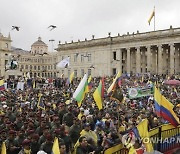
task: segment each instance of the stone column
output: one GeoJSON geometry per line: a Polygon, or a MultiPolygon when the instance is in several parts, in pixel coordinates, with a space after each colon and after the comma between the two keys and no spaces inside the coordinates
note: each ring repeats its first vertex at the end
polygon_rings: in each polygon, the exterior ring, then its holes
{"type": "Polygon", "coordinates": [[[136,73],[140,73],[141,71],[141,67],[140,69],[141,65],[141,60],[140,47],[136,47],[137,51],[136,49],[136,73]]]}
{"type": "Polygon", "coordinates": [[[120,49],[117,51],[117,55],[118,65],[118,72],[119,70],[122,74],[122,49],[120,49]]]}
{"type": "Polygon", "coordinates": [[[151,46],[147,46],[147,72],[151,72],[151,46]]]}
{"type": "Polygon", "coordinates": [[[179,58],[178,54],[179,50],[178,52],[178,47],[175,47],[175,74],[179,73],[178,72],[179,66],[180,66],[179,62],[179,58]]]}
{"type": "Polygon", "coordinates": [[[158,74],[162,74],[162,45],[158,45],[158,74]]]}
{"type": "Polygon", "coordinates": [[[170,74],[174,74],[174,52],[175,52],[174,48],[174,44],[170,44],[170,74]]]}
{"type": "Polygon", "coordinates": [[[130,59],[130,48],[127,48],[127,63],[126,61],[127,67],[127,73],[130,73],[131,69],[130,71],[130,62],[131,64],[130,59]]]}

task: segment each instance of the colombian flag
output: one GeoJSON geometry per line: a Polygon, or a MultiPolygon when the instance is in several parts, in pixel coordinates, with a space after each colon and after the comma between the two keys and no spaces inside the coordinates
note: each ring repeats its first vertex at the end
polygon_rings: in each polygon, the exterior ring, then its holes
{"type": "Polygon", "coordinates": [[[4,80],[0,80],[0,91],[3,90],[5,90],[4,84],[4,80]]]}
{"type": "Polygon", "coordinates": [[[162,117],[166,120],[170,122],[173,126],[177,127],[179,124],[179,118],[178,118],[173,110],[173,106],[174,107],[172,103],[171,103],[161,94],[159,90],[155,87],[154,94],[154,100],[156,113],[157,115],[162,117]]]}

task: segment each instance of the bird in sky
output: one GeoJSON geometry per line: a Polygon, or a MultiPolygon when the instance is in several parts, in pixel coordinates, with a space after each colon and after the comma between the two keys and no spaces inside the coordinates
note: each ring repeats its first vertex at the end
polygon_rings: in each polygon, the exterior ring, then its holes
{"type": "Polygon", "coordinates": [[[18,31],[19,31],[20,27],[16,26],[12,26],[12,30],[14,30],[14,29],[18,31]]]}
{"type": "Polygon", "coordinates": [[[50,28],[50,32],[51,31],[56,28],[58,27],[54,25],[51,25],[47,28],[50,28]]]}

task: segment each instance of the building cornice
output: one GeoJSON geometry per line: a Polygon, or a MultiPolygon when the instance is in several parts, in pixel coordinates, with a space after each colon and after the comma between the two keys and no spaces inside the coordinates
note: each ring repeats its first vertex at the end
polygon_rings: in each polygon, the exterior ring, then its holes
{"type": "Polygon", "coordinates": [[[119,35],[114,37],[108,36],[110,37],[96,39],[81,41],[69,43],[61,44],[58,45],[57,51],[68,50],[84,48],[92,47],[103,46],[115,44],[120,44],[132,42],[136,42],[144,40],[163,39],[161,38],[173,37],[180,36],[180,28],[174,28],[170,27],[170,29],[161,30],[148,32],[140,33],[138,31],[135,35],[134,33],[132,34],[127,33],[126,35],[119,35]]]}

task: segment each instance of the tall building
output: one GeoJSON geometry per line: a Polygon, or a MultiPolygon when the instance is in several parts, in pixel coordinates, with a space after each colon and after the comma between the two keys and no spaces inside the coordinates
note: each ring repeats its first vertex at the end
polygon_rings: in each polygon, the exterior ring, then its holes
{"type": "Polygon", "coordinates": [[[61,60],[69,55],[70,59],[70,66],[65,69],[60,69],[60,74],[64,74],[66,77],[69,76],[70,72],[74,71],[75,75],[81,77],[85,72],[92,75],[92,76],[113,75],[120,71],[123,73],[139,73],[168,74],[176,74],[180,73],[180,28],[172,28],[172,26],[168,29],[155,31],[142,33],[139,32],[131,34],[128,33],[124,35],[117,34],[119,35],[112,37],[109,32],[108,37],[104,38],[95,39],[93,35],[92,40],[87,40],[68,43],[63,44],[59,44],[57,49],[59,57],[58,59],[61,60]]]}
{"type": "Polygon", "coordinates": [[[8,37],[3,36],[1,32],[0,34],[0,77],[4,76],[5,75],[6,67],[7,62],[8,64],[9,59],[9,55],[10,55],[12,51],[11,50],[11,45],[12,39],[11,41],[10,33],[8,37]]]}
{"type": "Polygon", "coordinates": [[[24,73],[22,74],[26,74],[29,72],[31,77],[43,77],[48,78],[53,77],[57,77],[57,72],[56,67],[57,61],[57,57],[56,53],[48,52],[48,47],[41,39],[41,37],[38,37],[38,40],[31,45],[31,50],[30,52],[26,52],[16,51],[15,54],[18,55],[19,55],[18,61],[19,69],[24,73]],[[18,53],[19,52],[21,53],[18,53]]]}

